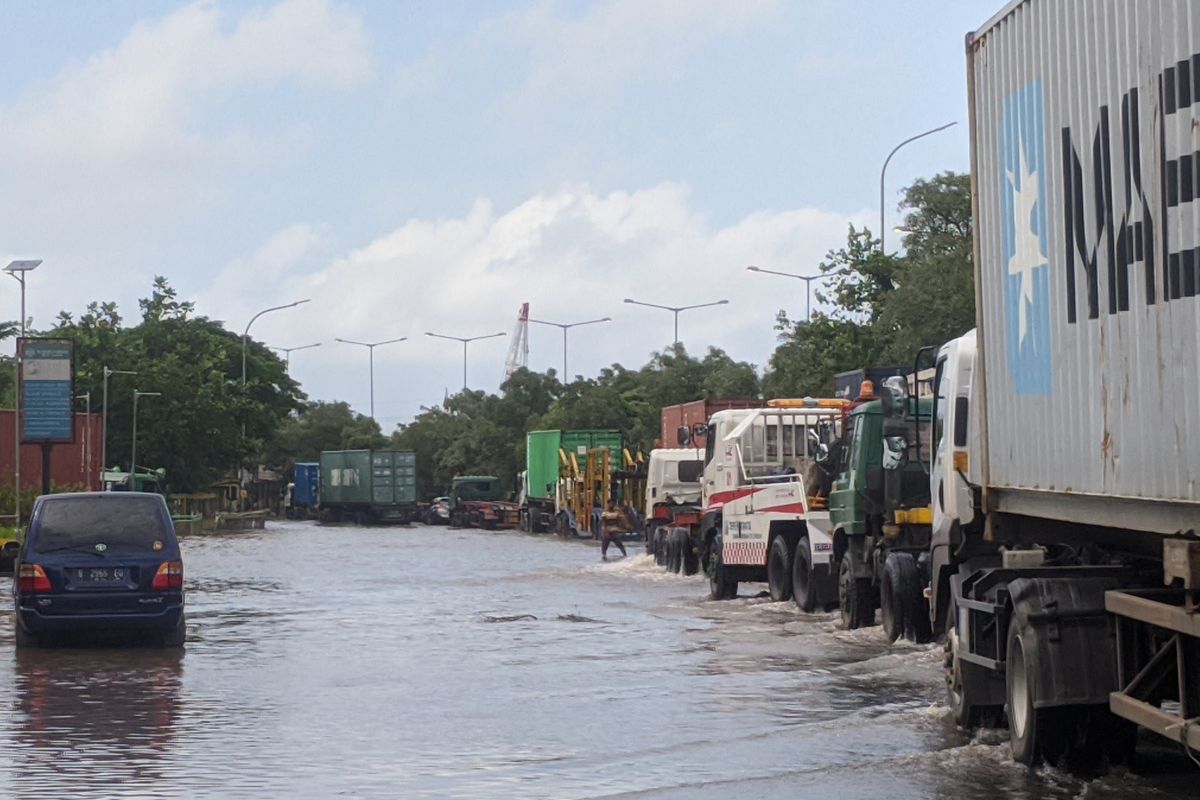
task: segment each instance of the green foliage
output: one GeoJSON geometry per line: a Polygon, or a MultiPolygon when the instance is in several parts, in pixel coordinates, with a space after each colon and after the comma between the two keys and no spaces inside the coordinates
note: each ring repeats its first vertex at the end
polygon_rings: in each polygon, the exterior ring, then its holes
{"type": "Polygon", "coordinates": [[[663,406],[700,399],[757,398],[761,390],[754,365],[735,361],[720,349],[712,348],[703,359],[694,359],[680,345],[655,355],[645,367],[635,372],[615,364],[593,379],[579,379],[562,386],[552,371],[543,375],[520,369],[504,384],[500,396],[468,391],[449,397],[441,407],[428,409],[393,435],[395,446],[415,451],[418,465],[418,493],[424,498],[446,493],[455,474],[490,474],[499,477],[508,489],[515,489],[515,476],[524,469],[526,432],[533,430],[558,429],[617,429],[632,450],[649,450],[660,433],[660,413],[663,406]]]}
{"type": "Polygon", "coordinates": [[[850,227],[845,248],[829,252],[819,269],[828,276],[827,287],[817,293],[819,298],[834,305],[832,311],[815,313],[810,321],[792,321],[781,311],[777,317],[778,347],[772,356],[764,387],[768,396],[828,395],[835,374],[862,367],[910,364],[922,346],[942,344],[971,328],[975,317],[971,236],[970,183],[967,175],[945,173],[928,180],[918,180],[906,190],[901,208],[907,210],[903,254],[883,254],[869,231],[850,227]]]}
{"type": "Polygon", "coordinates": [[[355,413],[346,402],[316,402],[304,405],[281,424],[266,448],[266,463],[288,470],[298,461],[316,461],[323,450],[378,449],[387,446],[388,440],[382,435],[379,425],[368,416],[355,413]]]}
{"type": "Polygon", "coordinates": [[[128,465],[132,442],[132,391],[157,392],[162,396],[141,398],[138,407],[138,464],[166,470],[168,486],[174,491],[197,491],[236,471],[241,464],[258,463],[265,443],[304,397],[296,383],[287,375],[283,362],[261,343],[249,341],[246,351],[246,385],[241,385],[242,339],[218,322],[194,315],[194,304],[178,300],[174,289],[160,276],[155,278],[151,296],[140,301],[141,323],[126,328],[115,304],[92,302],[77,320],[68,311],[59,313],[56,326],[45,334],[72,338],[76,344],[76,393],[91,392],[93,409],[102,408],[103,369],[132,370],[137,375],[112,375],[108,386],[108,466],[128,465]]]}

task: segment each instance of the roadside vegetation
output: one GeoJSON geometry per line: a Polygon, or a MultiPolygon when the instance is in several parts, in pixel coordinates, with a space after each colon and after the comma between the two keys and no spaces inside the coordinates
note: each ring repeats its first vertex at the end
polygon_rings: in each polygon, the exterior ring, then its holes
{"type": "MultiPolygon", "coordinates": [[[[454,474],[493,474],[510,483],[523,467],[525,432],[534,429],[610,428],[620,430],[630,449],[648,451],[659,435],[661,407],[694,400],[828,395],[835,373],[866,366],[910,364],[918,347],[945,342],[974,325],[969,178],[947,172],[906,188],[901,205],[906,217],[902,253],[880,254],[877,238],[865,229],[849,228],[845,246],[829,253],[818,267],[825,276],[811,320],[793,319],[782,309],[774,317],[779,342],[763,370],[715,348],[696,356],[677,345],[656,353],[638,370],[613,363],[595,377],[563,382],[553,369],[541,374],[520,370],[495,393],[465,391],[446,398],[389,434],[344,402],[309,402],[278,356],[260,342],[249,341],[245,388],[241,383],[241,337],[218,322],[196,314],[194,304],[180,299],[165,277],[156,277],[149,296],[139,301],[139,318],[130,325],[113,302],[93,302],[78,316],[63,310],[52,327],[31,334],[75,339],[77,394],[91,393],[93,409],[101,406],[103,368],[137,371],[137,376],[113,376],[109,386],[109,466],[122,463],[130,448],[132,389],[163,394],[139,404],[139,426],[155,434],[139,438],[139,463],[165,468],[171,491],[196,491],[236,474],[239,465],[259,464],[287,471],[296,460],[315,460],[322,450],[393,446],[417,452],[420,497],[443,494],[454,474]]],[[[11,357],[0,359],[0,403],[12,407],[14,372],[11,357]]],[[[20,325],[3,321],[0,339],[13,337],[20,325]]]]}

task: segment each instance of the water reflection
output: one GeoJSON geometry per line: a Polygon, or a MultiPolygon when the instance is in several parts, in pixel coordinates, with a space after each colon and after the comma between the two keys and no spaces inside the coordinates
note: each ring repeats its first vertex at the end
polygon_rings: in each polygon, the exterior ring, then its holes
{"type": "Polygon", "coordinates": [[[152,795],[163,779],[162,761],[171,746],[175,720],[179,713],[183,658],[183,650],[128,649],[16,650],[12,686],[16,698],[15,735],[10,745],[21,752],[14,760],[14,793],[21,797],[65,797],[85,787],[108,787],[108,791],[127,791],[139,796],[152,795]]]}

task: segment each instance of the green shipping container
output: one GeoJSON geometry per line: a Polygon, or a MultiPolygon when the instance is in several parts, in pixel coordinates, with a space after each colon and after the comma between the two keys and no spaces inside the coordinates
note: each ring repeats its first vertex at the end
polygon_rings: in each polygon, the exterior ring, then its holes
{"type": "Polygon", "coordinates": [[[619,430],[573,430],[561,432],[561,448],[569,454],[573,453],[582,461],[589,449],[605,447],[609,449],[610,468],[617,471],[621,466],[622,439],[619,430]]]}
{"type": "Polygon", "coordinates": [[[321,506],[347,505],[381,507],[413,504],[416,499],[415,453],[405,451],[388,451],[351,450],[347,451],[326,451],[321,453],[320,462],[321,482],[321,506]]]}
{"type": "Polygon", "coordinates": [[[528,487],[527,495],[530,499],[550,501],[556,497],[556,486],[560,471],[559,454],[563,432],[556,430],[527,432],[526,455],[526,464],[528,487]]]}

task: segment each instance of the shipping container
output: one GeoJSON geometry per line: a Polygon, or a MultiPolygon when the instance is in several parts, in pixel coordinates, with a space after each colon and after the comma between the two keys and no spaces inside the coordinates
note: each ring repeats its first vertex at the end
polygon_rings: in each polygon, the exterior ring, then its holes
{"type": "Polygon", "coordinates": [[[313,507],[317,505],[319,493],[320,465],[316,462],[299,462],[294,465],[293,474],[292,505],[302,507],[313,507]]]}
{"type": "MultiPolygon", "coordinates": [[[[980,307],[986,406],[986,483],[997,487],[1098,498],[1098,506],[1110,506],[1112,497],[1194,503],[1200,495],[1200,208],[1200,135],[1196,112],[1200,97],[1200,15],[1193,0],[1133,0],[1119,3],[1025,2],[1010,4],[974,37],[969,46],[980,307]]],[[[1172,531],[1196,526],[1175,518],[1160,520],[1172,531]]]]}
{"type": "Polygon", "coordinates": [[[359,522],[384,521],[408,521],[415,514],[416,486],[415,454],[407,451],[369,450],[323,451],[320,458],[320,489],[319,502],[323,521],[351,518],[359,522]]]}
{"type": "Polygon", "coordinates": [[[722,410],[756,408],[762,407],[763,403],[758,400],[736,399],[711,401],[700,400],[664,407],[661,412],[661,433],[660,440],[656,447],[669,449],[678,448],[705,448],[707,439],[706,432],[708,422],[713,413],[722,410]],[[687,435],[685,440],[682,431],[686,425],[687,435]]]}
{"type": "Polygon", "coordinates": [[[1006,708],[1013,759],[1031,766],[1044,758],[1093,767],[1093,759],[1125,760],[1135,744],[1133,722],[1200,752],[1200,644],[1194,607],[1200,583],[1200,417],[1200,114],[1200,19],[1195,0],[1024,0],[1010,4],[967,40],[977,327],[938,350],[929,594],[935,629],[947,630],[947,697],[956,720],[969,726],[990,709],[1006,708]]]}
{"type": "MultiPolygon", "coordinates": [[[[98,414],[75,413],[75,442],[53,445],[50,462],[52,487],[86,489],[100,489],[102,417],[98,414]]],[[[6,480],[10,486],[13,479],[14,447],[14,411],[0,409],[0,480],[6,480]]],[[[42,485],[42,447],[37,444],[23,444],[21,448],[21,484],[24,489],[40,490],[42,485]]]]}
{"type": "Polygon", "coordinates": [[[560,449],[562,442],[562,432],[558,430],[532,431],[527,434],[526,449],[527,499],[552,503],[556,497],[557,483],[560,472],[560,449]]]}
{"type": "Polygon", "coordinates": [[[622,464],[622,452],[623,444],[620,432],[615,430],[596,430],[582,429],[561,432],[561,448],[568,454],[573,454],[581,460],[590,449],[609,448],[610,469],[619,470],[622,464]]]}

